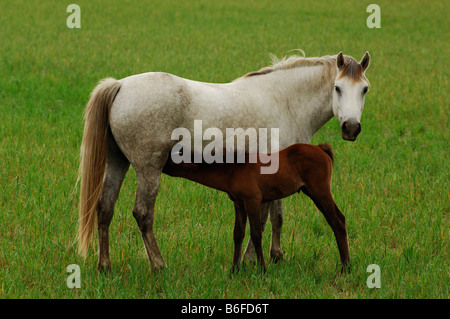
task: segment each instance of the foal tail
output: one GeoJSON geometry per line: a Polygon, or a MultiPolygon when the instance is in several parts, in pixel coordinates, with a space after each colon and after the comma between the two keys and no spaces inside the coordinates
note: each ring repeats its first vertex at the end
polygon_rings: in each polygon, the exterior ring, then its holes
{"type": "Polygon", "coordinates": [[[97,205],[101,195],[106,164],[109,122],[109,115],[111,106],[121,86],[120,82],[112,78],[107,78],[100,82],[91,94],[90,99],[85,110],[85,123],[83,137],[81,147],[81,159],[78,180],[81,180],[80,191],[79,224],[78,234],[79,248],[79,253],[86,257],[90,242],[95,230],[97,205]]]}
{"type": "Polygon", "coordinates": [[[331,159],[333,163],[334,160],[334,153],[330,144],[319,144],[318,147],[320,147],[331,159]]]}

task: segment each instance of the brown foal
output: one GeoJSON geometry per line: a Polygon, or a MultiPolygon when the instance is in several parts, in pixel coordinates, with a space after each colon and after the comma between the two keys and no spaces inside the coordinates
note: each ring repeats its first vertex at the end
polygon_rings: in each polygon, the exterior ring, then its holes
{"type": "Polygon", "coordinates": [[[301,191],[311,198],[317,207],[323,214],[334,233],[338,247],[342,264],[342,272],[346,267],[349,260],[348,242],[344,216],[335,203],[331,193],[331,185],[333,158],[333,152],[331,146],[327,144],[314,145],[298,143],[291,146],[279,152],[279,167],[277,172],[273,174],[261,174],[260,168],[265,165],[260,161],[257,155],[257,163],[249,163],[247,153],[245,163],[202,163],[198,164],[188,163],[175,164],[170,157],[162,172],[171,176],[185,178],[209,187],[226,192],[230,198],[234,202],[235,214],[234,240],[235,246],[233,264],[233,271],[238,269],[241,256],[242,243],[244,238],[247,216],[250,224],[250,235],[256,251],[257,260],[265,273],[266,268],[262,248],[261,203],[283,198],[301,191]]]}

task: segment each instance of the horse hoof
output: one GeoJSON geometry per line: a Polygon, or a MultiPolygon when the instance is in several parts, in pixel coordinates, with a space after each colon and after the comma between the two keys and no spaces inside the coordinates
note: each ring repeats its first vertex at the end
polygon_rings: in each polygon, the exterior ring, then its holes
{"type": "Polygon", "coordinates": [[[97,267],[98,271],[98,272],[107,274],[111,273],[111,262],[109,261],[106,262],[98,263],[97,267]]]}
{"type": "Polygon", "coordinates": [[[284,260],[283,254],[282,251],[271,251],[270,253],[271,259],[274,263],[278,263],[280,261],[284,260]]]}
{"type": "Polygon", "coordinates": [[[163,262],[157,264],[152,267],[155,273],[160,273],[165,269],[167,268],[167,264],[163,261],[163,262]]]}

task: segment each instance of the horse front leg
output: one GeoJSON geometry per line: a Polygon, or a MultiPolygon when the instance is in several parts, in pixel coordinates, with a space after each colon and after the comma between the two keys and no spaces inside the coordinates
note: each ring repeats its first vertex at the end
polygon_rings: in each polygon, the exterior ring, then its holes
{"type": "Polygon", "coordinates": [[[272,228],[271,246],[270,250],[270,254],[271,258],[274,262],[279,262],[277,261],[283,260],[283,253],[281,248],[281,244],[280,240],[281,236],[281,230],[283,222],[282,199],[271,202],[270,211],[270,217],[272,228]]]}

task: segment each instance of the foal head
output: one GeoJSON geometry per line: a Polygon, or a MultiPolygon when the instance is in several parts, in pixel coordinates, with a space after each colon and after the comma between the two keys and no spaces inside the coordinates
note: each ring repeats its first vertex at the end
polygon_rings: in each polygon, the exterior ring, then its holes
{"type": "Polygon", "coordinates": [[[341,51],[337,56],[336,64],[337,68],[337,73],[334,84],[333,101],[333,112],[340,122],[342,133],[342,138],[346,140],[355,141],[358,135],[361,131],[361,126],[360,122],[361,116],[364,106],[364,99],[369,87],[369,82],[365,76],[365,72],[369,65],[370,56],[367,51],[359,63],[350,56],[344,56],[341,51]]]}

